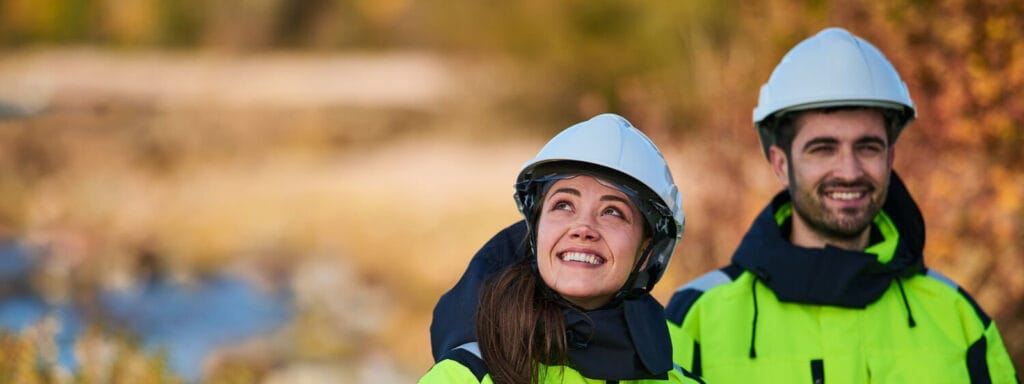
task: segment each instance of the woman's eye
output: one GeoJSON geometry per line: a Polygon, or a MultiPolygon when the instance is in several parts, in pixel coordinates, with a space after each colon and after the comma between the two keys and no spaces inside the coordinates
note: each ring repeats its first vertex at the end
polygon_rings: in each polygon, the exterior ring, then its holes
{"type": "Polygon", "coordinates": [[[562,201],[554,204],[552,208],[554,210],[571,210],[572,208],[571,204],[567,202],[562,201]]]}
{"type": "Polygon", "coordinates": [[[612,207],[608,207],[603,210],[602,214],[609,215],[617,216],[620,217],[624,217],[624,216],[620,210],[616,208],[612,207]]]}

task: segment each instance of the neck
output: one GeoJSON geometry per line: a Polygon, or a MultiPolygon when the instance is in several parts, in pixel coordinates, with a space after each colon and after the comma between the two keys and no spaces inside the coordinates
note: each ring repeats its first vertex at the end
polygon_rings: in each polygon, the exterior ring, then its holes
{"type": "Polygon", "coordinates": [[[867,248],[869,242],[870,232],[870,228],[866,228],[859,234],[853,237],[846,238],[842,237],[830,236],[809,226],[795,211],[792,218],[792,229],[789,241],[795,245],[807,248],[823,248],[828,245],[847,250],[854,251],[862,251],[867,248]]]}
{"type": "Polygon", "coordinates": [[[602,296],[595,298],[591,298],[571,297],[559,294],[563,299],[577,307],[584,310],[594,310],[602,307],[608,304],[611,300],[611,296],[602,296]]]}

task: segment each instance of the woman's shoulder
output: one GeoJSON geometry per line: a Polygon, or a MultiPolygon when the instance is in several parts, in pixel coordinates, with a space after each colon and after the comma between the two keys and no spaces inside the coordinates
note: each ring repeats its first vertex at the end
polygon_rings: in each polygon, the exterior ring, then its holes
{"type": "MultiPolygon", "coordinates": [[[[562,366],[550,366],[544,368],[544,375],[540,381],[544,383],[586,383],[603,384],[608,381],[604,379],[594,379],[585,377],[579,372],[571,368],[562,366]]],[[[620,380],[619,384],[661,384],[665,383],[672,384],[701,384],[705,383],[699,377],[686,373],[678,367],[668,372],[666,379],[620,380]]]]}
{"type": "MultiPolygon", "coordinates": [[[[444,359],[436,364],[419,380],[419,384],[450,383],[492,383],[490,376],[485,373],[481,374],[463,363],[453,359],[444,359]]],[[[563,366],[541,366],[540,383],[606,383],[605,379],[594,379],[585,377],[579,372],[569,367],[563,366]]],[[[686,384],[705,383],[699,378],[689,374],[677,368],[669,372],[666,379],[624,380],[619,382],[623,384],[659,384],[663,383],[680,384],[686,384]]]]}
{"type": "Polygon", "coordinates": [[[460,362],[453,359],[443,359],[432,367],[417,383],[421,384],[465,383],[492,383],[490,376],[485,374],[481,377],[468,366],[460,362]]]}

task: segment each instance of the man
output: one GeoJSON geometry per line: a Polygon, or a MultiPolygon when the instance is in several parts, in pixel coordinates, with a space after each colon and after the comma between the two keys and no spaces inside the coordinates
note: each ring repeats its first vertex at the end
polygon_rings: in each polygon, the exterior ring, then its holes
{"type": "Polygon", "coordinates": [[[736,251],[729,266],[702,276],[677,291],[666,308],[676,364],[711,382],[830,383],[1004,383],[1018,380],[994,323],[968,295],[953,282],[923,265],[924,225],[920,211],[892,167],[895,142],[904,126],[915,118],[915,109],[905,85],[889,61],[872,44],[841,29],[829,28],[797,45],[782,59],[761,91],[758,105],[754,110],[754,122],[772,170],[784,188],[755,220],[736,251]]]}

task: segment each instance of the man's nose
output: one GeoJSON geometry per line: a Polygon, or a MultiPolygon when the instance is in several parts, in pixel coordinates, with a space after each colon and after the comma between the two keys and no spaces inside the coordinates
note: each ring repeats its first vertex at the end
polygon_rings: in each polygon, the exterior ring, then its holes
{"type": "Polygon", "coordinates": [[[844,180],[854,180],[864,176],[864,166],[862,160],[856,154],[854,149],[849,148],[840,151],[837,167],[834,171],[835,176],[844,180]]]}

